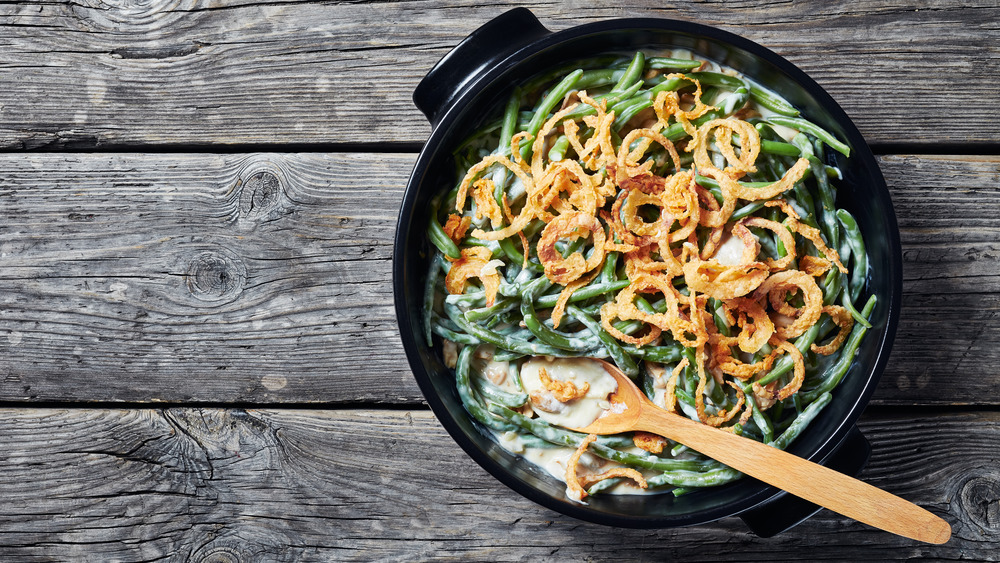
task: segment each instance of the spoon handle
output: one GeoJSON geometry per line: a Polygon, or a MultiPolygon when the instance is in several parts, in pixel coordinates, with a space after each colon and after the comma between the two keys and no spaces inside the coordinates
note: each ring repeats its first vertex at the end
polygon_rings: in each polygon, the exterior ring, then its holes
{"type": "Polygon", "coordinates": [[[951,535],[951,527],[945,520],[910,502],[866,483],[773,447],[704,425],[658,408],[645,408],[635,428],[660,434],[667,438],[679,442],[736,470],[816,504],[853,519],[898,535],[927,543],[940,544],[947,542],[951,535]]]}

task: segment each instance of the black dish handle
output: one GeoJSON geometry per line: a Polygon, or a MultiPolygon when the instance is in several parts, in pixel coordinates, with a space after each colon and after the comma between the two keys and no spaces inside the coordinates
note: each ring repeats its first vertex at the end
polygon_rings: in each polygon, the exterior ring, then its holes
{"type": "MultiPolygon", "coordinates": [[[[770,501],[746,511],[742,512],[739,516],[755,535],[765,538],[774,536],[799,524],[819,511],[821,507],[788,493],[783,493],[770,501]]],[[[866,465],[871,453],[871,445],[855,425],[837,448],[822,464],[841,473],[856,477],[866,465]]]]}
{"type": "Polygon", "coordinates": [[[414,91],[413,100],[416,106],[428,119],[435,127],[447,109],[468,89],[478,76],[492,68],[519,49],[537,39],[550,33],[527,8],[517,8],[504,13],[488,22],[473,32],[435,65],[421,81],[414,91]]]}

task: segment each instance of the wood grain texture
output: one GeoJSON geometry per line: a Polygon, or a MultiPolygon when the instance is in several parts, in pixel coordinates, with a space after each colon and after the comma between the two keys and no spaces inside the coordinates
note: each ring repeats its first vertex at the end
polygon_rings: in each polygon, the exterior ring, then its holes
{"type": "MultiPolygon", "coordinates": [[[[414,87],[432,65],[474,29],[517,3],[487,4],[475,2],[344,2],[164,0],[129,2],[86,0],[77,2],[5,3],[0,9],[0,67],[10,76],[0,94],[0,147],[12,148],[214,144],[422,142],[430,128],[410,101],[414,87]]],[[[743,35],[783,55],[817,80],[848,111],[870,143],[995,143],[1000,136],[1000,94],[993,80],[1000,70],[1000,8],[992,1],[832,2],[655,2],[630,0],[602,8],[590,2],[541,2],[530,5],[543,24],[556,31],[589,22],[622,17],[657,17],[701,22],[743,35]],[[961,108],[961,115],[942,121],[943,108],[961,108]]]]}
{"type": "MultiPolygon", "coordinates": [[[[0,400],[396,403],[416,403],[423,400],[403,356],[393,313],[390,264],[395,217],[414,156],[399,154],[108,155],[92,154],[0,155],[0,335],[0,400]]],[[[874,400],[875,404],[1000,404],[1000,249],[1000,157],[940,157],[899,155],[880,160],[892,192],[904,244],[904,309],[891,360],[874,400]]]]}
{"type": "Polygon", "coordinates": [[[811,560],[995,560],[1000,536],[1000,484],[995,445],[1000,438],[1000,418],[996,413],[932,416],[867,416],[861,425],[875,451],[862,479],[924,506],[954,524],[954,537],[944,546],[919,545],[823,511],[800,526],[769,540],[755,537],[735,517],[696,527],[667,530],[636,530],[604,527],[568,518],[530,502],[497,482],[463,453],[428,412],[177,409],[161,410],[7,410],[0,410],[0,479],[4,492],[4,514],[0,518],[0,545],[5,559],[24,561],[77,560],[261,561],[394,560],[564,561],[669,559],[688,561],[799,561],[807,549],[811,560]]]}
{"type": "Polygon", "coordinates": [[[415,387],[400,355],[389,281],[392,236],[400,198],[403,169],[411,165],[412,157],[369,155],[150,155],[79,155],[9,156],[1,191],[0,268],[0,322],[4,355],[0,362],[5,397],[196,401],[323,400],[391,401],[416,396],[415,387]]]}

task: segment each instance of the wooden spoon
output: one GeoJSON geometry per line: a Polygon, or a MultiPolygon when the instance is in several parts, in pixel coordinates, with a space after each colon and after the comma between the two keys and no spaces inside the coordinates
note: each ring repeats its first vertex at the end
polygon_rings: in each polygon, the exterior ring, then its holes
{"type": "Polygon", "coordinates": [[[866,483],[773,447],[708,426],[669,412],[655,405],[616,366],[597,359],[617,381],[618,388],[609,398],[611,405],[596,421],[586,427],[573,429],[588,434],[610,434],[638,430],[654,433],[685,445],[734,469],[847,517],[904,537],[935,544],[946,543],[951,535],[951,527],[946,521],[910,502],[866,483]]]}

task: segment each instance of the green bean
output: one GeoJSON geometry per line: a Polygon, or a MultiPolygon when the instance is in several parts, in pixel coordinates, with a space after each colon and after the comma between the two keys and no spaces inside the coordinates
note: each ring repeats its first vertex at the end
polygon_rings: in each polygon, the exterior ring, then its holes
{"type": "Polygon", "coordinates": [[[724,302],[711,297],[709,306],[712,308],[713,318],[714,323],[717,329],[724,337],[731,337],[731,328],[723,310],[724,302]]]}
{"type": "Polygon", "coordinates": [[[601,275],[601,283],[611,283],[615,281],[617,277],[616,275],[619,252],[608,252],[606,256],[601,275]]]}
{"type": "Polygon", "coordinates": [[[787,127],[811,134],[833,149],[847,157],[850,157],[850,147],[837,139],[834,135],[821,127],[805,119],[797,117],[777,116],[773,116],[766,119],[771,123],[787,127]]]}
{"type": "Polygon", "coordinates": [[[456,343],[468,346],[475,346],[481,343],[479,339],[471,335],[457,332],[445,327],[439,323],[432,323],[431,328],[432,332],[447,340],[450,340],[456,343]]]}
{"type": "Polygon", "coordinates": [[[828,392],[820,393],[820,395],[795,417],[792,423],[775,439],[767,444],[783,450],[794,441],[824,407],[831,401],[832,397],[828,392]]]}
{"type": "Polygon", "coordinates": [[[618,367],[628,376],[633,379],[638,376],[638,367],[632,358],[626,354],[617,340],[604,330],[599,323],[592,319],[577,307],[571,305],[567,307],[567,313],[582,323],[589,329],[596,334],[618,367]]]}
{"type": "Polygon", "coordinates": [[[498,145],[500,149],[508,148],[513,137],[520,112],[519,110],[522,96],[521,88],[515,88],[512,93],[505,108],[499,141],[498,145]]]}
{"type": "Polygon", "coordinates": [[[760,105],[784,116],[792,117],[796,117],[801,114],[792,104],[776,93],[751,82],[751,97],[760,105]]]}
{"type": "Polygon", "coordinates": [[[465,346],[459,353],[456,368],[456,387],[464,407],[476,420],[494,430],[501,431],[515,430],[516,426],[495,417],[486,410],[473,394],[469,378],[471,357],[475,349],[471,346],[465,346]]]}
{"type": "Polygon", "coordinates": [[[504,390],[486,379],[485,377],[480,376],[472,379],[475,388],[479,395],[489,401],[503,405],[510,408],[518,408],[524,405],[528,400],[528,395],[525,393],[512,393],[504,390]]]}
{"type": "Polygon", "coordinates": [[[829,271],[822,284],[821,288],[823,292],[823,305],[825,306],[832,305],[841,291],[841,285],[842,275],[837,267],[833,267],[829,271]]]}
{"type": "Polygon", "coordinates": [[[722,112],[727,115],[731,114],[745,105],[749,98],[749,88],[742,86],[737,89],[724,100],[722,106],[722,112]]]}
{"type": "Polygon", "coordinates": [[[766,140],[761,140],[761,152],[763,153],[784,156],[796,158],[800,156],[801,152],[799,148],[792,144],[783,142],[766,140]]]}
{"type": "MultiPolygon", "coordinates": [[[[869,329],[858,322],[853,328],[847,339],[841,348],[839,358],[833,366],[829,367],[821,379],[822,383],[815,388],[807,391],[800,391],[801,400],[808,402],[815,401],[821,394],[829,392],[838,385],[852,364],[862,339],[869,329]]],[[[872,295],[862,310],[862,315],[866,318],[870,315],[877,302],[876,296],[872,295]]]]}
{"type": "Polygon", "coordinates": [[[679,345],[650,346],[648,345],[641,348],[631,347],[624,347],[623,349],[626,354],[656,363],[673,363],[680,360],[682,347],[679,345]]]}
{"type": "Polygon", "coordinates": [[[562,447],[530,434],[517,433],[517,438],[520,442],[521,446],[525,448],[540,449],[552,449],[562,447]]]}
{"type": "Polygon", "coordinates": [[[625,74],[625,70],[605,69],[597,69],[595,70],[587,70],[583,72],[575,85],[576,89],[587,89],[605,86],[615,83],[625,74]]]}
{"type": "MultiPolygon", "coordinates": [[[[601,436],[587,447],[591,452],[602,458],[639,468],[662,471],[676,471],[680,470],[695,471],[717,462],[709,460],[681,460],[659,457],[652,454],[629,453],[618,450],[614,446],[623,447],[630,444],[630,439],[624,445],[620,440],[609,444],[607,439],[611,436],[601,436]]],[[[538,437],[554,444],[577,448],[586,436],[580,433],[555,427],[537,419],[533,419],[500,405],[492,404],[488,406],[490,412],[505,419],[538,437]]]]}
{"type": "Polygon", "coordinates": [[[610,56],[592,57],[566,64],[558,66],[530,80],[522,85],[522,90],[527,93],[534,93],[540,89],[545,85],[554,81],[576,69],[590,70],[611,68],[613,70],[623,70],[628,63],[628,59],[618,55],[610,56]]]}
{"type": "Polygon", "coordinates": [[[853,267],[851,279],[849,283],[850,293],[850,300],[853,302],[857,300],[864,286],[868,268],[867,256],[864,241],[859,227],[853,216],[847,210],[839,209],[836,213],[837,217],[845,231],[845,239],[851,249],[853,258],[853,267]]]}
{"type": "Polygon", "coordinates": [[[490,250],[492,256],[497,256],[503,253],[498,241],[487,240],[483,240],[470,236],[468,236],[463,243],[472,246],[480,246],[490,250]]]}
{"type": "Polygon", "coordinates": [[[691,70],[701,66],[703,62],[694,60],[660,57],[650,57],[647,63],[648,68],[656,70],[668,69],[691,70]]]}
{"type": "MultiPolygon", "coordinates": [[[[756,381],[759,385],[764,386],[776,380],[791,371],[794,366],[794,361],[789,353],[775,361],[774,366],[768,374],[756,381]]],[[[796,338],[794,344],[801,354],[806,354],[819,335],[823,324],[822,322],[817,322],[796,338]]],[[[744,388],[745,392],[751,392],[751,385],[747,384],[744,388]]]]}
{"type": "Polygon", "coordinates": [[[512,309],[518,305],[518,299],[511,297],[506,297],[496,301],[494,305],[476,309],[472,309],[465,311],[464,315],[467,320],[474,322],[481,322],[495,316],[512,309]]]}
{"type": "Polygon", "coordinates": [[[466,320],[460,310],[452,306],[445,305],[446,311],[450,319],[466,332],[484,342],[492,344],[500,348],[524,355],[564,357],[571,357],[576,355],[544,343],[530,342],[502,335],[493,330],[487,329],[466,320]]]}
{"type": "Polygon", "coordinates": [[[784,116],[796,117],[800,114],[792,105],[777,94],[758,85],[749,80],[729,75],[712,72],[695,72],[686,75],[691,78],[698,79],[700,83],[710,85],[723,86],[730,89],[737,89],[743,87],[748,88],[751,98],[760,105],[784,116]]]}
{"type": "Polygon", "coordinates": [[[618,477],[613,478],[604,479],[592,485],[587,490],[588,495],[592,496],[608,490],[614,486],[626,480],[618,477]]]}
{"type": "Polygon", "coordinates": [[[845,288],[842,287],[841,305],[849,312],[856,322],[867,329],[872,327],[870,323],[862,312],[858,311],[845,288]]]}
{"type": "Polygon", "coordinates": [[[682,87],[693,84],[690,80],[678,77],[672,77],[658,84],[644,93],[640,94],[643,98],[653,101],[660,92],[677,90],[682,87]]]}
{"type": "Polygon", "coordinates": [[[835,197],[834,191],[823,168],[824,166],[816,157],[810,158],[810,166],[819,189],[819,193],[822,213],[820,218],[824,227],[828,245],[831,248],[838,248],[840,244],[840,227],[836,218],[835,197]]]}
{"type": "Polygon", "coordinates": [[[612,89],[610,93],[616,93],[624,91],[641,77],[645,62],[645,57],[642,51],[637,51],[630,64],[626,69],[621,77],[612,89]]]}
{"type": "MultiPolygon", "coordinates": [[[[672,141],[676,141],[684,138],[687,134],[683,127],[680,123],[674,123],[668,127],[663,131],[663,135],[668,139],[672,141]]],[[[725,115],[720,111],[708,111],[701,117],[691,121],[691,124],[697,127],[713,119],[717,119],[722,117],[725,115]]]]}
{"type": "Polygon", "coordinates": [[[504,361],[511,362],[522,358],[527,355],[516,352],[508,350],[500,349],[494,353],[493,357],[495,361],[504,361]]]}
{"type": "Polygon", "coordinates": [[[439,263],[442,259],[439,254],[431,257],[424,291],[422,324],[425,340],[429,348],[433,346],[432,329],[432,317],[437,289],[437,283],[440,276],[441,268],[439,263]]]}
{"type": "MultiPolygon", "coordinates": [[[[619,290],[626,287],[630,284],[629,280],[621,280],[612,282],[592,284],[578,290],[571,295],[569,299],[569,303],[574,303],[585,300],[595,296],[619,290]]],[[[540,308],[547,308],[555,306],[559,297],[559,294],[541,296],[535,299],[535,304],[540,308]]]]}
{"type": "MultiPolygon", "coordinates": [[[[545,121],[554,107],[563,100],[566,95],[573,87],[582,74],[583,70],[577,69],[568,75],[554,87],[549,92],[542,100],[535,111],[532,118],[526,129],[532,139],[537,135],[545,121]]],[[[522,158],[527,159],[530,153],[530,145],[521,149],[521,154],[522,158]]]]}
{"type": "MultiPolygon", "coordinates": [[[[630,101],[637,102],[632,97],[643,87],[643,80],[638,80],[630,86],[623,90],[616,92],[594,96],[593,100],[598,103],[604,102],[607,107],[614,109],[617,104],[630,101]]],[[[579,119],[586,116],[596,114],[596,109],[590,105],[581,103],[577,108],[566,114],[565,119],[579,119]]]]}
{"type": "MultiPolygon", "coordinates": [[[[511,141],[516,127],[518,123],[519,111],[522,94],[520,89],[515,87],[513,92],[506,105],[499,137],[497,152],[501,154],[509,154],[511,141]]],[[[503,205],[503,196],[509,173],[507,167],[502,167],[498,173],[500,177],[495,181],[494,198],[498,205],[503,205]]]]}
{"type": "Polygon", "coordinates": [[[485,305],[486,299],[485,291],[474,291],[462,294],[447,294],[444,299],[446,303],[459,306],[468,307],[481,307],[485,305]]]}
{"type": "Polygon", "coordinates": [[[742,477],[742,473],[727,467],[723,466],[709,471],[690,471],[678,470],[665,472],[647,479],[648,488],[654,488],[669,485],[681,488],[698,488],[718,486],[734,481],[742,477]]]}
{"type": "Polygon", "coordinates": [[[428,239],[444,254],[453,259],[457,259],[461,257],[461,253],[458,248],[448,235],[444,232],[442,227],[437,218],[438,210],[438,204],[436,201],[431,203],[430,218],[428,222],[428,239]]]}
{"type": "MultiPolygon", "coordinates": [[[[628,104],[624,105],[620,107],[620,111],[616,111],[615,127],[619,130],[637,114],[646,109],[652,107],[653,102],[650,100],[638,100],[628,104]]],[[[620,106],[614,106],[617,108],[620,106]]]]}
{"type": "Polygon", "coordinates": [[[763,443],[771,440],[773,436],[773,429],[771,421],[765,413],[760,408],[756,396],[751,390],[745,392],[746,401],[752,410],[752,419],[760,431],[763,443]]]}
{"type": "Polygon", "coordinates": [[[570,145],[569,138],[565,135],[560,135],[552,145],[548,153],[548,157],[550,161],[562,161],[570,145]]]}
{"type": "Polygon", "coordinates": [[[520,309],[525,326],[540,340],[554,347],[573,352],[583,352],[593,347],[588,341],[570,336],[552,329],[547,326],[538,319],[534,306],[535,294],[543,287],[549,283],[546,277],[540,277],[537,281],[527,285],[522,291],[520,309]]]}
{"type": "MultiPolygon", "coordinates": [[[[530,418],[497,403],[492,403],[486,406],[489,412],[525,430],[530,434],[556,445],[577,448],[586,436],[581,433],[556,427],[538,418],[530,418]]],[[[610,447],[626,447],[632,445],[631,437],[615,436],[600,436],[592,445],[601,444],[610,447]]]]}
{"type": "Polygon", "coordinates": [[[751,215],[765,206],[766,201],[758,201],[746,205],[738,209],[730,216],[730,220],[737,221],[751,215]]]}
{"type": "MultiPolygon", "coordinates": [[[[717,180],[701,175],[696,175],[696,182],[703,187],[710,189],[720,189],[720,186],[717,180]]],[[[768,187],[775,183],[773,180],[768,182],[737,182],[744,187],[757,189],[768,187]]]]}

